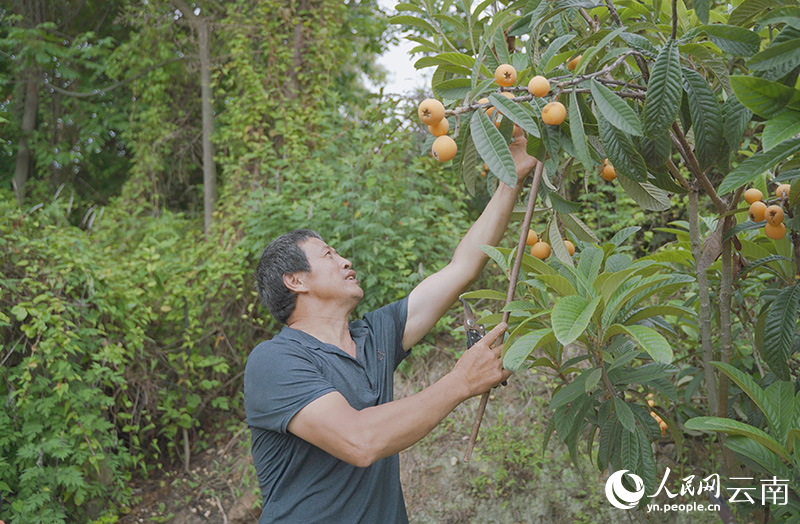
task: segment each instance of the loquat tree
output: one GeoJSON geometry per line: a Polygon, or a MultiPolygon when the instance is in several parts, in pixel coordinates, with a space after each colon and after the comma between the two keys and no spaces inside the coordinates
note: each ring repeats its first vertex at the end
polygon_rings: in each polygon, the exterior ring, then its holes
{"type": "MultiPolygon", "coordinates": [[[[725,468],[732,474],[743,462],[756,470],[793,479],[791,502],[771,510],[782,522],[800,518],[800,398],[798,387],[798,306],[800,302],[800,98],[800,8],[793,1],[746,0],[717,5],[708,0],[674,1],[554,0],[457,1],[411,0],[398,4],[394,22],[410,32],[417,68],[434,68],[431,90],[442,102],[458,149],[452,167],[472,192],[483,164],[489,167],[488,188],[498,180],[514,185],[514,165],[508,146],[514,125],[526,131],[528,151],[544,163],[537,195],[546,221],[541,240],[551,245],[553,257],[522,255],[523,278],[515,284],[523,296],[503,309],[512,313],[503,363],[510,369],[538,368],[560,381],[549,406],[554,412],[551,425],[574,457],[582,439],[601,471],[626,469],[640,474],[649,494],[655,490],[656,468],[652,444],[667,426],[670,437],[680,444],[684,431],[726,434],[725,468]],[[675,235],[676,240],[652,254],[634,260],[624,242],[641,227],[621,228],[612,239],[602,239],[579,217],[580,210],[567,188],[594,186],[616,182],[645,212],[665,212],[686,199],[686,217],[661,230],[675,235]],[[758,207],[758,213],[739,203],[749,185],[770,196],[777,184],[781,189],[758,207]],[[767,432],[734,419],[741,410],[764,417],[767,432]],[[486,113],[490,106],[503,116],[496,127],[486,113]],[[569,253],[565,235],[577,242],[578,254],[569,253]],[[653,391],[659,395],[658,408],[645,400],[653,391]]],[[[486,248],[486,252],[511,276],[514,250],[486,248]]],[[[464,296],[505,300],[505,294],[483,289],[464,296]]],[[[499,314],[482,319],[488,324],[501,320],[499,314]]]]}

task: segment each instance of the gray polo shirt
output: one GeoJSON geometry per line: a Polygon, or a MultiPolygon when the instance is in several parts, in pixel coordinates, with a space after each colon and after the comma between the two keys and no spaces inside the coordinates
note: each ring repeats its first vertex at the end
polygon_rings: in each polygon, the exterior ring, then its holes
{"type": "Polygon", "coordinates": [[[320,341],[307,333],[285,326],[277,336],[256,346],[247,359],[244,378],[245,410],[252,437],[252,452],[262,494],[262,513],[259,523],[404,524],[408,522],[399,476],[398,455],[384,458],[365,468],[358,468],[338,459],[287,431],[288,423],[298,411],[317,398],[334,391],[340,392],[354,409],[359,410],[393,400],[393,371],[406,355],[401,343],[407,315],[407,297],[365,315],[363,319],[350,322],[350,331],[357,348],[356,360],[337,347],[320,341]]]}

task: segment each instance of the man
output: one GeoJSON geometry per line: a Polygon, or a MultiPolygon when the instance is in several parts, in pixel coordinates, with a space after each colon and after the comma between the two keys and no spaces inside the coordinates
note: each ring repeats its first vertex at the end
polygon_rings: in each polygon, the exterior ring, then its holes
{"type": "Polygon", "coordinates": [[[263,498],[261,523],[333,523],[400,524],[408,522],[399,477],[398,452],[419,441],[462,401],[485,392],[511,375],[501,367],[501,345],[492,346],[505,330],[505,323],[497,326],[458,360],[452,371],[420,393],[394,401],[392,373],[411,347],[421,339],[479,276],[488,259],[480,249],[480,245],[497,245],[508,225],[513,207],[524,181],[537,161],[525,152],[526,141],[521,130],[515,129],[515,138],[510,146],[517,170],[517,184],[514,189],[501,183],[482,214],[461,241],[447,267],[423,280],[406,298],[367,314],[360,320],[349,322],[349,317],[364,294],[350,263],[311,230],[296,230],[281,236],[265,247],[256,273],[260,299],[280,322],[287,324],[275,338],[257,345],[248,358],[245,373],[245,408],[252,435],[252,450],[263,498]]]}

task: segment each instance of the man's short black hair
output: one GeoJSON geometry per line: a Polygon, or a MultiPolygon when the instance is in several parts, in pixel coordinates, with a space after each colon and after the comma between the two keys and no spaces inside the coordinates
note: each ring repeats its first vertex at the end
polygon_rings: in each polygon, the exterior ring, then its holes
{"type": "Polygon", "coordinates": [[[286,287],[283,281],[283,275],[304,271],[310,271],[310,266],[304,251],[298,245],[309,238],[322,239],[318,233],[309,229],[297,229],[284,234],[270,242],[263,251],[256,272],[256,284],[260,301],[280,323],[286,324],[295,308],[297,295],[286,287]]]}

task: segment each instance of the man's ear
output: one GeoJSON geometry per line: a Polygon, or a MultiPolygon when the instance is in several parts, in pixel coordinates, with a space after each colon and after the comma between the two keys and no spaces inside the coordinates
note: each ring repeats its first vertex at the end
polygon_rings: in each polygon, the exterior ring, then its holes
{"type": "Polygon", "coordinates": [[[308,290],[307,286],[304,282],[305,272],[297,272],[297,273],[283,274],[283,281],[285,286],[291,291],[296,293],[308,290]]]}

